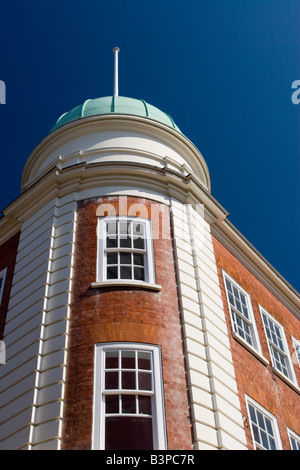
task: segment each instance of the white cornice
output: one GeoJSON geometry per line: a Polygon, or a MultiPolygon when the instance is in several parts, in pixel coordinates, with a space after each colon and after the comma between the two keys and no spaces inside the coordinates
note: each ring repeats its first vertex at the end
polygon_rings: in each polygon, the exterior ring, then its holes
{"type": "MultiPolygon", "coordinates": [[[[179,132],[165,125],[149,119],[136,116],[114,115],[104,115],[102,116],[93,116],[77,120],[63,126],[54,131],[44,138],[33,151],[27,161],[23,173],[21,184],[21,190],[27,189],[32,182],[42,164],[50,154],[54,153],[62,146],[78,137],[98,132],[112,131],[129,132],[146,135],[150,138],[163,142],[173,148],[184,157],[192,163],[196,175],[200,168],[203,182],[210,192],[210,180],[209,171],[203,157],[199,151],[189,139],[179,132]]],[[[59,154],[56,158],[59,159],[59,154]]]]}

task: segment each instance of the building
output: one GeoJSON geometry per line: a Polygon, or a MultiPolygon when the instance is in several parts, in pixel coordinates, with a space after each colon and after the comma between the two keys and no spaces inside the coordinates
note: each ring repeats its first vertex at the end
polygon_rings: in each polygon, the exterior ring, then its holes
{"type": "Polygon", "coordinates": [[[0,448],[37,450],[98,449],[216,450],[221,449],[300,449],[300,440],[299,295],[236,229],[228,220],[228,212],[211,196],[209,171],[201,153],[180,131],[168,115],[142,100],[122,97],[115,92],[114,96],[89,100],[61,117],[52,130],[33,151],[24,168],[21,194],[3,213],[0,224],[1,369],[0,405],[1,409],[0,448]]]}

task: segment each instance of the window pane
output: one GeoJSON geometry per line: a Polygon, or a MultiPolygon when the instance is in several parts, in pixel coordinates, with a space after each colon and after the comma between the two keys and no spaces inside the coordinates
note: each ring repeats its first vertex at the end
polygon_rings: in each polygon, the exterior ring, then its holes
{"type": "Polygon", "coordinates": [[[106,413],[119,413],[119,395],[109,395],[105,397],[106,411],[106,413]]]}
{"type": "Polygon", "coordinates": [[[136,413],[136,396],[134,395],[122,395],[122,413],[136,413]]]}
{"type": "Polygon", "coordinates": [[[133,246],[135,247],[133,248],[140,249],[144,249],[144,239],[140,238],[135,238],[133,242],[134,242],[133,246]]]}
{"type": "Polygon", "coordinates": [[[236,315],[236,320],[238,325],[242,330],[243,328],[244,323],[242,319],[239,315],[238,315],[236,315]]]}
{"type": "Polygon", "coordinates": [[[106,372],[105,375],[105,388],[106,390],[113,389],[118,389],[118,372],[106,372]]]}
{"type": "Polygon", "coordinates": [[[132,279],[132,270],[131,266],[127,267],[125,266],[121,266],[120,269],[120,278],[123,279],[132,279]]]}
{"type": "Polygon", "coordinates": [[[257,423],[255,410],[253,406],[251,405],[249,405],[250,416],[251,420],[253,423],[257,423]]]}
{"type": "Polygon", "coordinates": [[[128,253],[124,252],[126,253],[121,252],[120,255],[120,264],[131,264],[131,253],[128,253]]]}
{"type": "Polygon", "coordinates": [[[246,307],[243,305],[242,304],[242,308],[244,316],[248,319],[249,319],[248,311],[246,307]]]}
{"type": "Polygon", "coordinates": [[[257,411],[258,422],[261,429],[262,428],[264,431],[265,429],[265,425],[263,416],[261,412],[259,411],[257,411]]]}
{"type": "Polygon", "coordinates": [[[118,267],[116,266],[108,266],[107,269],[107,279],[118,279],[118,267]]]}
{"type": "Polygon", "coordinates": [[[144,414],[151,415],[152,413],[151,401],[151,397],[145,396],[140,396],[138,397],[139,407],[139,412],[140,414],[144,414]]]}
{"type": "Polygon", "coordinates": [[[269,436],[270,448],[272,450],[276,450],[276,443],[274,438],[270,437],[269,436]]]}
{"type": "Polygon", "coordinates": [[[258,429],[256,425],[254,425],[252,426],[254,438],[256,442],[260,444],[260,438],[258,429]]]}
{"type": "Polygon", "coordinates": [[[136,236],[144,237],[144,224],[140,223],[133,223],[133,235],[138,235],[136,236]]]}
{"type": "Polygon", "coordinates": [[[152,390],[152,386],[151,373],[143,372],[139,372],[138,375],[139,385],[139,389],[142,390],[152,390]]]}
{"type": "Polygon", "coordinates": [[[106,230],[108,234],[117,234],[117,222],[116,220],[114,221],[108,222],[106,225],[106,230]]]}
{"type": "Polygon", "coordinates": [[[105,367],[107,369],[113,369],[118,368],[118,351],[108,351],[110,352],[106,352],[106,356],[105,367]]]}
{"type": "Polygon", "coordinates": [[[145,268],[134,267],[134,278],[135,280],[139,280],[143,281],[145,280],[144,269],[145,268]]]}
{"type": "Polygon", "coordinates": [[[278,339],[278,344],[281,350],[281,351],[285,352],[284,346],[282,341],[279,337],[278,339]]]}
{"type": "Polygon", "coordinates": [[[107,264],[110,265],[114,264],[118,264],[118,254],[116,253],[107,253],[107,264]]]}
{"type": "Polygon", "coordinates": [[[228,296],[230,304],[234,306],[234,298],[232,294],[230,293],[228,293],[228,296]]]}
{"type": "Polygon", "coordinates": [[[120,234],[130,234],[130,223],[126,222],[120,222],[120,234]]]}
{"type": "Polygon", "coordinates": [[[129,237],[125,237],[123,238],[124,237],[120,238],[120,247],[123,248],[131,248],[131,238],[129,237]]]}
{"type": "Polygon", "coordinates": [[[112,236],[111,237],[107,237],[106,242],[106,247],[109,248],[116,248],[117,246],[117,241],[118,241],[116,237],[112,236]]]}
{"type": "Polygon", "coordinates": [[[135,369],[135,351],[122,351],[122,368],[125,369],[135,369]]]}
{"type": "Polygon", "coordinates": [[[270,435],[274,436],[272,424],[270,420],[270,418],[269,420],[266,416],[265,420],[267,428],[267,430],[270,435]]]}
{"type": "Polygon", "coordinates": [[[236,287],[235,286],[231,286],[233,287],[233,291],[235,298],[238,298],[238,291],[236,287]]]}
{"type": "Polygon", "coordinates": [[[151,354],[147,352],[138,352],[138,368],[141,369],[147,370],[151,370],[151,354]]]}
{"type": "Polygon", "coordinates": [[[144,255],[142,254],[134,254],[134,265],[143,266],[144,266],[144,255]]]}
{"type": "Polygon", "coordinates": [[[262,444],[266,449],[269,449],[269,443],[267,438],[267,434],[265,433],[266,432],[261,430],[262,444]]]}
{"type": "Polygon", "coordinates": [[[244,293],[243,295],[240,291],[240,298],[242,302],[245,306],[247,306],[246,299],[244,295],[244,293]]]}
{"type": "Polygon", "coordinates": [[[127,390],[135,389],[136,387],[135,372],[124,372],[123,370],[122,375],[122,389],[129,389],[127,390]]]}
{"type": "Polygon", "coordinates": [[[152,422],[152,418],[134,417],[121,416],[119,417],[106,417],[105,436],[105,450],[153,450],[153,443],[152,422]]]}

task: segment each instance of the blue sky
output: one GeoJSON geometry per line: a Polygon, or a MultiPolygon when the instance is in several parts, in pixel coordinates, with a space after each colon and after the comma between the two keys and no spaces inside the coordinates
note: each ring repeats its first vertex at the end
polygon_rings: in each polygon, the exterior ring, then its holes
{"type": "Polygon", "coordinates": [[[0,106],[0,209],[4,209],[19,195],[22,170],[30,153],[50,130],[60,115],[89,98],[111,95],[113,91],[113,46],[119,46],[119,94],[144,100],[170,114],[183,133],[195,144],[206,160],[212,180],[212,194],[230,214],[229,219],[295,289],[300,290],[299,264],[300,212],[299,196],[300,170],[299,160],[300,148],[300,106],[292,103],[292,82],[300,79],[300,0],[151,0],[81,1],[75,0],[29,1],[3,0],[1,4],[0,55],[0,79],[6,82],[6,104],[0,106]]]}

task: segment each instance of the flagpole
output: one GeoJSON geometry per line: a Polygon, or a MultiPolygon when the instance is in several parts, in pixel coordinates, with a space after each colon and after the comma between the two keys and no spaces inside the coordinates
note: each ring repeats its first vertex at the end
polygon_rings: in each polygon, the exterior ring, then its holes
{"type": "Polygon", "coordinates": [[[120,50],[117,46],[113,49],[114,55],[114,96],[118,96],[119,91],[118,90],[118,54],[120,50]]]}

